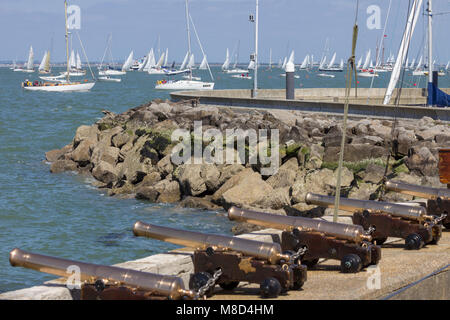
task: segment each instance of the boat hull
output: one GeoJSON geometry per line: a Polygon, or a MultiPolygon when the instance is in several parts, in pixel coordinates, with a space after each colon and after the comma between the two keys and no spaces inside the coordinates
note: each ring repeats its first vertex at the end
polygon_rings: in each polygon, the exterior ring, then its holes
{"type": "Polygon", "coordinates": [[[69,84],[60,85],[56,85],[36,86],[23,87],[25,90],[30,91],[35,91],[56,92],[79,92],[88,91],[94,87],[95,83],[95,82],[91,83],[69,84]]]}
{"type": "Polygon", "coordinates": [[[114,75],[125,75],[126,73],[125,71],[113,70],[107,70],[105,71],[99,71],[99,75],[101,76],[114,75]]]}
{"type": "Polygon", "coordinates": [[[170,81],[163,83],[158,83],[155,87],[155,89],[162,90],[213,90],[214,86],[214,83],[208,82],[195,81],[185,80],[177,80],[175,81],[170,81]]]}

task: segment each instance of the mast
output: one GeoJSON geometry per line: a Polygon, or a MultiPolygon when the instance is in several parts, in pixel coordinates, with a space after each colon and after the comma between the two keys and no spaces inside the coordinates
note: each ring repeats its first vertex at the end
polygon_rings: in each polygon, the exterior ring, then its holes
{"type": "MultiPolygon", "coordinates": [[[[432,45],[432,0],[428,0],[428,90],[430,90],[430,86],[433,82],[433,66],[432,45]]],[[[428,99],[428,106],[432,106],[433,102],[428,99]]]]}
{"type": "MultiPolygon", "coordinates": [[[[186,16],[187,30],[188,48],[188,59],[190,59],[191,55],[191,47],[190,30],[189,13],[188,4],[188,0],[186,0],[186,16]]],[[[189,66],[189,80],[192,80],[192,68],[193,67],[189,66]]]]}
{"type": "Polygon", "coordinates": [[[69,54],[69,49],[68,34],[67,15],[67,1],[65,1],[65,32],[66,46],[66,50],[67,68],[67,74],[66,78],[68,83],[70,82],[70,77],[69,54]]]}
{"type": "Polygon", "coordinates": [[[259,4],[259,0],[256,0],[256,4],[255,23],[255,52],[254,59],[255,63],[254,74],[254,80],[253,87],[252,98],[256,98],[257,97],[257,93],[258,85],[257,86],[258,78],[258,23],[259,4]]]}

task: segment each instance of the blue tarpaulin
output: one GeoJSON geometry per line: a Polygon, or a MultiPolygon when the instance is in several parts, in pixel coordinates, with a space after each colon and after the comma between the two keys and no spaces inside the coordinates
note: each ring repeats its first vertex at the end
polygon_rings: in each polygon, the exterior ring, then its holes
{"type": "Polygon", "coordinates": [[[429,84],[428,82],[428,101],[427,99],[428,105],[429,105],[441,107],[450,107],[450,95],[447,94],[438,88],[437,86],[430,82],[429,84]]]}

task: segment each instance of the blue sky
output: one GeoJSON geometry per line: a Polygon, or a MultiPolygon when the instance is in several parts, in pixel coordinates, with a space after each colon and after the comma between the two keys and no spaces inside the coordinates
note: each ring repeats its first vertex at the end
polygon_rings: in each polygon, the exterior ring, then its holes
{"type": "MultiPolygon", "coordinates": [[[[151,47],[156,47],[159,35],[162,48],[169,47],[169,60],[181,61],[186,51],[186,26],[183,0],[73,0],[68,3],[79,5],[82,11],[82,18],[80,34],[90,60],[97,61],[102,57],[108,34],[112,33],[114,58],[123,60],[133,48],[136,57],[144,56],[151,47]]],[[[306,54],[313,53],[316,61],[320,59],[328,37],[331,54],[335,50],[339,59],[349,57],[352,27],[355,15],[356,0],[260,0],[260,58],[264,62],[269,60],[269,48],[273,48],[273,62],[286,55],[288,50],[295,49],[296,63],[300,63],[306,54]]],[[[0,60],[25,59],[30,45],[34,47],[36,60],[40,60],[45,50],[49,49],[53,37],[53,61],[63,61],[65,56],[64,37],[64,0],[0,0],[0,60]]],[[[246,63],[253,48],[253,25],[247,21],[249,14],[254,12],[255,0],[190,0],[190,10],[210,62],[223,62],[227,46],[232,51],[240,39],[240,60],[246,63]]],[[[369,16],[366,11],[369,6],[374,5],[381,7],[381,28],[384,27],[389,0],[360,0],[358,16],[360,29],[358,44],[358,55],[371,48],[374,55],[377,42],[382,35],[382,30],[368,28],[366,22],[369,16]]],[[[403,32],[409,0],[393,0],[387,26],[386,55],[391,51],[396,53],[403,32]]],[[[450,43],[448,35],[450,28],[450,15],[436,16],[434,28],[435,58],[445,64],[450,58],[450,43]]],[[[421,17],[416,28],[411,55],[417,57],[422,46],[425,20],[421,17]]],[[[450,11],[450,0],[434,0],[434,10],[439,11],[450,11]]],[[[193,36],[194,49],[199,63],[201,59],[200,51],[193,36]]]]}

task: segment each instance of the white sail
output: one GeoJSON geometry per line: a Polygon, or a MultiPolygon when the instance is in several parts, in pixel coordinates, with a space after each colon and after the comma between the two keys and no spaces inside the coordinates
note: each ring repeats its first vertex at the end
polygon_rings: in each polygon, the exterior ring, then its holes
{"type": "Polygon", "coordinates": [[[328,68],[332,68],[335,62],[336,57],[336,53],[335,51],[328,65],[328,68]]]}
{"type": "Polygon", "coordinates": [[[411,69],[414,67],[415,63],[415,59],[414,57],[409,67],[411,69]]]}
{"type": "Polygon", "coordinates": [[[45,53],[41,62],[38,69],[40,71],[44,71],[45,69],[45,65],[48,53],[49,52],[45,52],[45,53]]]}
{"type": "Polygon", "coordinates": [[[324,66],[326,62],[326,56],[324,56],[321,61],[319,65],[319,69],[323,69],[324,66]]]}
{"type": "Polygon", "coordinates": [[[189,52],[187,52],[180,67],[180,70],[184,70],[186,67],[189,56],[189,52]]]}
{"type": "Polygon", "coordinates": [[[70,67],[72,69],[76,68],[75,54],[73,50],[72,50],[69,61],[70,67]]]}
{"type": "Polygon", "coordinates": [[[222,70],[227,70],[229,68],[230,60],[229,54],[229,50],[227,47],[226,54],[226,58],[224,64],[222,66],[222,70]]]}
{"type": "Polygon", "coordinates": [[[406,56],[412,36],[413,35],[417,20],[420,14],[422,2],[422,0],[415,0],[411,10],[410,15],[408,19],[406,27],[396,60],[391,76],[389,84],[387,88],[383,104],[388,104],[390,101],[394,90],[396,86],[400,76],[401,68],[404,64],[406,56]]]}
{"type": "Polygon", "coordinates": [[[409,64],[409,58],[407,58],[405,63],[404,66],[406,68],[408,68],[409,64]]]}
{"type": "Polygon", "coordinates": [[[310,65],[312,69],[314,65],[314,55],[311,54],[310,65]]]}
{"type": "Polygon", "coordinates": [[[278,67],[281,68],[282,66],[282,61],[283,60],[279,59],[278,67]]]}
{"type": "Polygon", "coordinates": [[[168,53],[169,49],[167,48],[166,47],[165,57],[163,66],[167,66],[168,64],[168,53]]]}
{"type": "Polygon", "coordinates": [[[340,62],[339,68],[343,70],[344,68],[344,62],[342,58],[340,62]]]}
{"type": "Polygon", "coordinates": [[[30,46],[30,49],[26,66],[27,71],[28,70],[32,70],[34,67],[34,55],[33,48],[34,47],[30,46]]]}
{"type": "Polygon", "coordinates": [[[134,57],[133,59],[134,53],[132,50],[128,57],[123,66],[122,67],[122,71],[129,71],[129,70],[133,63],[134,57]]]}
{"type": "Polygon", "coordinates": [[[292,51],[289,58],[288,63],[291,63],[295,65],[294,58],[295,60],[295,53],[293,49],[292,51]]]}
{"type": "Polygon", "coordinates": [[[419,59],[419,61],[416,67],[415,71],[419,71],[422,67],[423,57],[422,55],[419,59]]]}
{"type": "Polygon", "coordinates": [[[149,52],[146,59],[144,64],[143,69],[144,72],[148,72],[151,68],[153,68],[155,64],[154,54],[153,47],[149,52]]]}
{"type": "Polygon", "coordinates": [[[195,65],[195,60],[193,52],[190,57],[189,62],[187,66],[188,69],[190,69],[194,67],[195,65]]]}
{"type": "Polygon", "coordinates": [[[255,68],[255,63],[252,59],[249,64],[247,69],[250,70],[254,70],[255,68]]]}
{"type": "Polygon", "coordinates": [[[445,69],[446,70],[448,70],[449,69],[450,61],[449,61],[446,66],[445,69]]]}
{"type": "Polygon", "coordinates": [[[364,64],[362,68],[363,70],[367,70],[369,66],[371,59],[371,51],[370,48],[366,55],[366,58],[364,64]]]}
{"type": "Polygon", "coordinates": [[[362,64],[362,57],[360,57],[360,59],[358,61],[356,69],[360,69],[360,68],[362,64]]]}
{"type": "Polygon", "coordinates": [[[80,56],[78,52],[77,53],[77,58],[76,65],[76,69],[81,70],[82,68],[82,64],[80,56]]]}
{"type": "Polygon", "coordinates": [[[203,59],[199,67],[200,70],[207,70],[207,61],[206,54],[203,58],[203,59]]]}
{"type": "Polygon", "coordinates": [[[143,70],[145,67],[148,61],[148,55],[146,55],[143,60],[142,63],[139,64],[138,72],[139,71],[143,71],[143,70]]]}
{"type": "Polygon", "coordinates": [[[156,68],[161,68],[162,64],[163,66],[165,55],[164,51],[163,53],[158,61],[156,65],[156,68]]]}
{"type": "Polygon", "coordinates": [[[306,55],[300,67],[300,69],[306,69],[309,62],[309,55],[306,55]]]}
{"type": "Polygon", "coordinates": [[[285,69],[285,67],[287,63],[287,57],[285,57],[281,68],[284,69],[285,69]]]}

